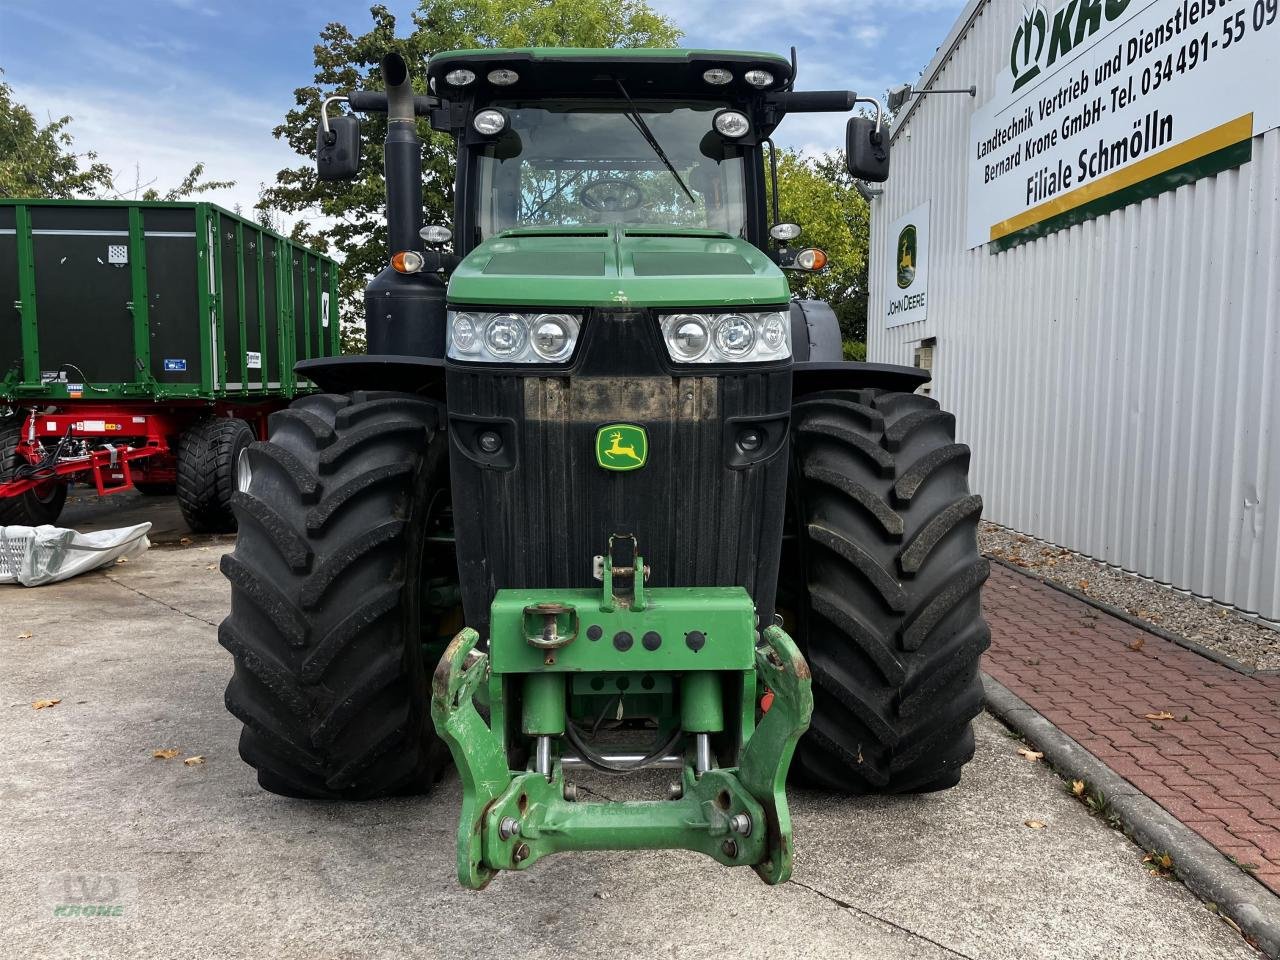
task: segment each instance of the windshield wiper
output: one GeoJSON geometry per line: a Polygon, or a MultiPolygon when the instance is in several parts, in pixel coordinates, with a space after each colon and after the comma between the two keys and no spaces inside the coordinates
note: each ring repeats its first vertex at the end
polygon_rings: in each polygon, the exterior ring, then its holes
{"type": "Polygon", "coordinates": [[[625,114],[674,178],[690,201],[694,205],[698,202],[636,108],[632,99],[620,79],[615,78],[615,82],[630,108],[625,114]]]}

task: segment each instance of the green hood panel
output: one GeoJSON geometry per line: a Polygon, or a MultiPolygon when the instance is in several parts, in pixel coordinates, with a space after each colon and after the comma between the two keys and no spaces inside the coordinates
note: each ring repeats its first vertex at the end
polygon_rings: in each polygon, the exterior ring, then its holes
{"type": "Polygon", "coordinates": [[[449,303],[501,306],[566,307],[644,306],[648,307],[776,305],[789,300],[789,287],[781,270],[758,249],[740,239],[714,231],[589,225],[585,226],[509,230],[485,242],[470,253],[453,272],[448,289],[449,303]]]}

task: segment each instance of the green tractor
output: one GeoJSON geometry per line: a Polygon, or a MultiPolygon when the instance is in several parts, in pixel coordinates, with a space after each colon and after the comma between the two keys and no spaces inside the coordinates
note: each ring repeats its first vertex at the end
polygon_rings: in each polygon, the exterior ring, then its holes
{"type": "MultiPolygon", "coordinates": [[[[970,722],[981,706],[978,660],[989,639],[978,596],[988,570],[975,545],[981,501],[967,489],[968,447],[954,442],[954,418],[915,391],[928,377],[912,368],[843,361],[836,319],[827,304],[791,299],[784,271],[822,269],[826,254],[796,245],[801,226],[779,222],[772,132],[789,112],[852,111],[860,98],[848,91],[796,92],[793,56],[701,50],[485,49],[433,55],[422,94],[397,53],[382,60],[385,92],[354,92],[325,101],[316,146],[321,179],[354,177],[361,157],[358,112],[384,111],[389,261],[365,293],[369,355],[303,361],[298,368],[324,390],[272,416],[270,440],[249,446],[238,465],[238,543],[221,567],[232,584],[232,608],[218,635],[236,660],[225,703],[244,724],[239,750],[266,790],[303,799],[362,799],[428,791],[453,760],[463,788],[457,874],[471,888],[559,851],[681,848],[754,869],[770,884],[789,877],[793,849],[785,782],[844,792],[912,793],[952,787],[975,749],[970,722]],[[423,226],[421,116],[457,141],[454,224],[423,226]],[[645,801],[591,802],[574,777],[669,770],[661,795],[645,801]]],[[[888,174],[888,134],[876,112],[848,120],[847,161],[852,176],[881,182],[888,174]]]]}

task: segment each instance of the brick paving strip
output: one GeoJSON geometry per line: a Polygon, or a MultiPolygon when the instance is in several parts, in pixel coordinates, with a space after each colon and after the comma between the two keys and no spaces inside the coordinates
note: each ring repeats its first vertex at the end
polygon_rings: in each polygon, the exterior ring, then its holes
{"type": "Polygon", "coordinates": [[[1247,871],[1275,894],[1280,894],[1280,676],[1245,675],[1103,612],[1032,578],[994,564],[983,597],[984,613],[992,629],[992,644],[984,659],[984,671],[1103,763],[1224,854],[1255,868],[1247,871]],[[1173,714],[1173,719],[1148,719],[1163,713],[1173,714]]]}

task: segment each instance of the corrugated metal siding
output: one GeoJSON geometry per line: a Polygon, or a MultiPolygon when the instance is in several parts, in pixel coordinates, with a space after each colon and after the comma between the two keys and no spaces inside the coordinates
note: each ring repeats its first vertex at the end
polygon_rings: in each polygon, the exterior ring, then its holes
{"type": "Polygon", "coordinates": [[[1152,579],[1280,621],[1280,311],[1280,129],[1255,138],[1250,163],[1002,253],[964,249],[969,116],[1000,68],[1020,5],[988,1],[932,82],[939,87],[979,86],[978,97],[926,96],[895,135],[890,182],[873,206],[869,348],[871,360],[910,364],[919,339],[936,336],[933,395],[957,416],[959,435],[974,448],[972,486],[984,496],[988,519],[1152,579]],[[931,200],[928,321],[883,329],[885,292],[880,281],[888,223],[925,200],[931,200]]]}

